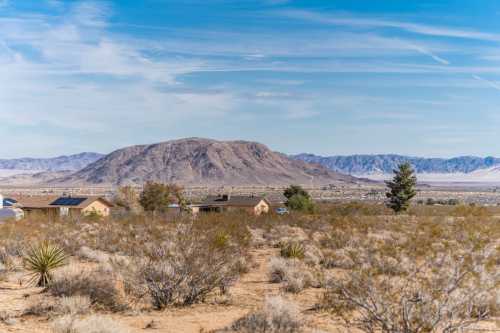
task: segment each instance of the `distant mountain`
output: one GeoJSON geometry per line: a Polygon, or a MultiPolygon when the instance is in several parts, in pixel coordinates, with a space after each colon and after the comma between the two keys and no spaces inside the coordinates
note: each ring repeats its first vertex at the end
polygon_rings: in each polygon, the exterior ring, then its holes
{"type": "Polygon", "coordinates": [[[51,158],[30,158],[8,159],[0,159],[0,169],[6,170],[27,171],[59,171],[66,170],[75,171],[79,170],[103,157],[105,155],[89,152],[85,152],[79,154],[66,156],[62,156],[51,158]]]}
{"type": "Polygon", "coordinates": [[[400,164],[407,161],[410,162],[418,174],[463,174],[478,175],[481,170],[481,176],[485,176],[490,171],[498,173],[496,166],[500,165],[500,159],[493,157],[483,157],[465,156],[446,159],[442,158],[433,158],[415,157],[389,154],[387,155],[366,155],[334,156],[324,157],[311,154],[301,154],[292,156],[293,159],[299,160],[311,163],[317,163],[322,165],[333,171],[340,172],[351,175],[367,177],[371,175],[384,174],[390,174],[400,164]]]}
{"type": "Polygon", "coordinates": [[[182,185],[217,186],[228,185],[232,186],[245,185],[282,185],[295,184],[316,185],[348,183],[357,183],[358,179],[331,171],[324,167],[289,158],[283,154],[272,151],[264,145],[256,142],[236,141],[220,141],[197,138],[190,138],[154,144],[133,146],[115,151],[71,175],[57,179],[54,183],[67,184],[107,184],[112,185],[135,184],[142,184],[147,181],[158,181],[168,183],[177,183],[182,185]]]}
{"type": "Polygon", "coordinates": [[[5,186],[29,186],[44,185],[54,179],[69,175],[73,173],[73,171],[46,171],[31,173],[24,173],[7,176],[4,177],[0,176],[0,185],[5,186]]]}

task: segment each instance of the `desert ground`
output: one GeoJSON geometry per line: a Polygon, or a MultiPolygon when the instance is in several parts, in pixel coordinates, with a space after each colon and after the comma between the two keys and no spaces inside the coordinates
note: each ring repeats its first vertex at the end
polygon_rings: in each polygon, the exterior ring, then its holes
{"type": "Polygon", "coordinates": [[[500,330],[499,277],[500,222],[493,207],[462,205],[452,207],[436,206],[413,206],[407,214],[395,215],[381,204],[352,202],[319,205],[313,214],[295,212],[282,216],[272,214],[256,217],[240,212],[201,215],[197,217],[125,212],[115,212],[111,218],[85,217],[48,220],[41,216],[31,216],[18,222],[10,221],[0,225],[0,332],[111,332],[306,332],[385,331],[398,332],[447,331],[471,331],[492,332],[500,330]],[[61,250],[65,259],[50,272],[50,281],[42,287],[37,285],[39,278],[29,261],[45,245],[61,250]]]}

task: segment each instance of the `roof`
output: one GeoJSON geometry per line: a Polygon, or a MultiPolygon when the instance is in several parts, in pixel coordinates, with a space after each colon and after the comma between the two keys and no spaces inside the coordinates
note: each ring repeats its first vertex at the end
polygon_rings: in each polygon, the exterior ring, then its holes
{"type": "Polygon", "coordinates": [[[23,208],[50,208],[67,207],[74,208],[83,209],[87,207],[91,204],[96,201],[100,201],[111,208],[113,206],[110,202],[105,199],[101,197],[95,196],[74,196],[70,197],[64,196],[25,196],[16,198],[18,205],[23,208]]]}
{"type": "Polygon", "coordinates": [[[18,202],[15,199],[9,198],[4,198],[3,201],[3,207],[12,207],[18,202]]]}
{"type": "Polygon", "coordinates": [[[287,200],[287,199],[282,192],[278,193],[274,192],[276,193],[271,193],[267,194],[264,196],[271,205],[280,205],[284,204],[287,200]]]}
{"type": "Polygon", "coordinates": [[[46,196],[24,196],[16,197],[17,202],[18,206],[22,207],[23,208],[51,208],[50,203],[57,199],[58,197],[59,196],[48,195],[46,196]]]}
{"type": "Polygon", "coordinates": [[[268,205],[269,203],[265,198],[258,196],[208,196],[199,206],[226,206],[249,207],[254,207],[260,203],[263,199],[268,205]]]}

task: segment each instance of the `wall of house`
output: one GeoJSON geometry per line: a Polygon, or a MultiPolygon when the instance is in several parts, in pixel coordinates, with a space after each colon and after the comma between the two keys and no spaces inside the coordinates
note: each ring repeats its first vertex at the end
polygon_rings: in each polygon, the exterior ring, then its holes
{"type": "Polygon", "coordinates": [[[270,208],[268,204],[263,200],[261,200],[258,205],[257,204],[254,208],[254,213],[257,215],[259,215],[263,213],[268,213],[270,208]]]}
{"type": "Polygon", "coordinates": [[[108,205],[107,205],[102,202],[98,200],[96,201],[95,201],[91,204],[81,211],[82,215],[87,215],[92,213],[96,213],[104,217],[109,216],[110,212],[108,205]]]}
{"type": "Polygon", "coordinates": [[[23,208],[26,217],[27,216],[34,217],[38,216],[47,217],[50,219],[55,219],[59,217],[59,210],[58,208],[44,207],[42,208],[23,208]]]}

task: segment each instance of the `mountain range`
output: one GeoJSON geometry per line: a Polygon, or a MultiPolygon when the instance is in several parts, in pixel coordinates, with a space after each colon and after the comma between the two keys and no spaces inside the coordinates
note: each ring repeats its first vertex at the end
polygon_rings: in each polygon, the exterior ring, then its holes
{"type": "Polygon", "coordinates": [[[369,155],[327,156],[327,157],[310,154],[301,154],[292,156],[291,158],[311,163],[316,163],[324,166],[333,171],[360,177],[364,177],[374,179],[379,179],[388,178],[394,169],[400,164],[407,161],[411,163],[420,179],[432,181],[500,181],[500,158],[490,157],[484,157],[466,156],[450,158],[431,158],[407,156],[391,154],[369,155]]]}
{"type": "Polygon", "coordinates": [[[102,154],[89,152],[85,152],[83,153],[66,156],[62,156],[51,158],[30,158],[8,159],[0,159],[0,169],[3,170],[30,171],[64,171],[62,170],[76,171],[81,169],[87,165],[96,161],[105,155],[102,154]]]}
{"type": "Polygon", "coordinates": [[[97,154],[86,153],[68,157],[36,161],[32,159],[21,159],[32,163],[11,162],[5,166],[9,168],[23,168],[27,173],[0,178],[0,184],[8,185],[19,184],[45,184],[70,186],[142,184],[148,181],[155,181],[192,186],[286,185],[290,184],[317,185],[357,183],[361,180],[329,170],[323,166],[289,158],[284,154],[272,151],[263,144],[244,141],[221,141],[198,138],[189,138],[148,145],[140,145],[123,148],[104,156],[97,154]],[[37,172],[44,168],[44,172],[37,172]]]}
{"type": "Polygon", "coordinates": [[[366,183],[367,179],[378,180],[389,178],[396,167],[403,162],[409,161],[417,172],[420,180],[431,181],[455,181],[500,182],[500,158],[467,156],[446,159],[405,156],[392,154],[369,155],[331,156],[326,157],[312,154],[302,154],[290,156],[272,151],[264,145],[256,142],[240,141],[221,141],[199,138],[189,138],[148,145],[140,145],[122,148],[106,155],[88,152],[79,154],[52,158],[42,158],[0,159],[0,184],[6,185],[23,184],[80,185],[112,185],[141,184],[147,181],[158,181],[193,186],[284,185],[293,183],[309,185],[366,183]]]}

